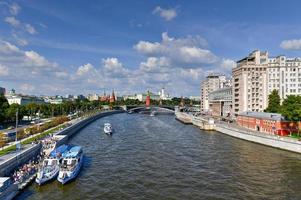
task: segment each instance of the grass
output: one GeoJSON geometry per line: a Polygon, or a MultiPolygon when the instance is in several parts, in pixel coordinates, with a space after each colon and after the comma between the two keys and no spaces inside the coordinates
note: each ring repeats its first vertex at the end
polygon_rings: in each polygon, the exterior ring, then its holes
{"type": "MultiPolygon", "coordinates": [[[[62,128],[65,128],[66,126],[67,125],[63,124],[49,130],[45,131],[42,133],[38,135],[27,139],[22,141],[21,144],[23,145],[30,144],[35,141],[38,140],[39,140],[57,131],[62,128]]],[[[16,150],[16,145],[12,145],[14,146],[11,146],[3,150],[0,150],[0,156],[7,154],[16,150]]]]}
{"type": "Polygon", "coordinates": [[[5,149],[0,151],[0,156],[4,155],[16,150],[16,145],[12,145],[14,146],[11,146],[5,149]]]}

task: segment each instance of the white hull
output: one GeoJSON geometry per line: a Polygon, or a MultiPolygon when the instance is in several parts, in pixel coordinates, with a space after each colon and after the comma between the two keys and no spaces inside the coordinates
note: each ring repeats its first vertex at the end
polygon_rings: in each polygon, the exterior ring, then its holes
{"type": "Polygon", "coordinates": [[[80,160],[80,161],[72,171],[70,170],[60,170],[59,173],[57,180],[62,184],[65,184],[71,181],[77,177],[79,173],[82,166],[83,160],[83,155],[81,155],[80,160]]]}
{"type": "Polygon", "coordinates": [[[58,176],[59,170],[59,159],[45,159],[43,162],[43,166],[45,162],[46,164],[45,166],[40,167],[37,173],[37,178],[36,176],[35,182],[40,185],[41,185],[56,178],[58,176]],[[47,163],[52,163],[51,165],[47,165],[47,163]]]}
{"type": "Polygon", "coordinates": [[[57,167],[57,169],[53,172],[51,173],[53,174],[47,173],[48,174],[43,174],[41,178],[39,177],[39,173],[40,173],[42,172],[38,172],[38,175],[36,179],[35,178],[35,182],[39,185],[45,184],[46,183],[50,181],[55,179],[58,176],[59,172],[59,167],[57,167]]]}
{"type": "Polygon", "coordinates": [[[104,132],[109,135],[111,135],[113,133],[113,129],[111,125],[112,124],[106,123],[104,125],[104,132]]]}

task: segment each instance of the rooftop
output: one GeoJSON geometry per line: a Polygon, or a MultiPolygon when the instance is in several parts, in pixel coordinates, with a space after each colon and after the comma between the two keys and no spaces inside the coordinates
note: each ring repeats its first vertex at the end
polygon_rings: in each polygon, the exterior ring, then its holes
{"type": "Polygon", "coordinates": [[[245,116],[257,118],[262,119],[272,120],[279,121],[283,121],[285,120],[283,116],[280,114],[276,113],[272,113],[258,112],[251,111],[247,111],[245,112],[240,113],[237,115],[241,116],[245,116]]]}

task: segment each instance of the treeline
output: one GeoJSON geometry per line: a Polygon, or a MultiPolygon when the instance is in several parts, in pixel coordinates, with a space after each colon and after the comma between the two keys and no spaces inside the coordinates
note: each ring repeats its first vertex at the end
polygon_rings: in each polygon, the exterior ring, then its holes
{"type": "Polygon", "coordinates": [[[283,115],[287,120],[296,121],[301,121],[301,96],[297,95],[289,95],[284,99],[282,103],[281,104],[281,100],[277,90],[273,90],[269,96],[268,101],[269,101],[268,106],[265,111],[268,112],[275,113],[279,113],[283,115]]]}
{"type": "Polygon", "coordinates": [[[4,122],[13,122],[16,118],[16,113],[18,109],[18,118],[21,119],[25,116],[28,116],[30,120],[38,116],[43,117],[53,117],[63,115],[67,115],[70,113],[92,110],[101,108],[102,104],[97,101],[91,102],[87,100],[66,101],[61,104],[38,104],[32,103],[25,105],[13,104],[9,105],[7,100],[4,95],[0,95],[0,124],[4,122]]]}

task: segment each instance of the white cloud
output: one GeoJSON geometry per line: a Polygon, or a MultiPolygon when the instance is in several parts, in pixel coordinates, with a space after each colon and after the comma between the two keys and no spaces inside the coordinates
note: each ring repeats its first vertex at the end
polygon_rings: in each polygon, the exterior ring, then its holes
{"type": "Polygon", "coordinates": [[[34,51],[25,51],[20,49],[16,46],[8,42],[0,40],[0,64],[7,66],[15,73],[10,74],[15,78],[19,80],[24,79],[36,77],[41,77],[46,76],[50,78],[55,76],[55,72],[60,72],[62,71],[55,62],[51,62],[41,55],[34,51]]]}
{"type": "Polygon", "coordinates": [[[141,70],[147,72],[162,72],[168,70],[170,63],[169,59],[168,59],[164,57],[158,57],[160,58],[154,57],[149,57],[146,62],[141,62],[140,67],[141,70]],[[164,70],[165,69],[167,70],[164,70]]]}
{"type": "Polygon", "coordinates": [[[79,67],[76,73],[78,76],[81,76],[92,73],[95,73],[96,71],[93,65],[89,63],[86,64],[79,67]]]}
{"type": "Polygon", "coordinates": [[[160,42],[139,41],[134,47],[138,52],[146,56],[153,57],[164,57],[169,60],[169,64],[175,67],[185,67],[189,68],[194,67],[200,67],[201,65],[214,63],[218,61],[218,57],[213,54],[210,50],[206,49],[207,45],[207,41],[199,36],[194,37],[190,36],[183,38],[176,39],[168,36],[168,35],[165,31],[162,35],[162,41],[160,42]]]}
{"type": "Polygon", "coordinates": [[[280,47],[287,50],[301,50],[301,39],[294,39],[292,40],[285,40],[281,42],[280,47]]]}
{"type": "Polygon", "coordinates": [[[32,34],[36,34],[37,32],[33,26],[29,24],[25,24],[25,29],[28,33],[32,34]]]}
{"type": "Polygon", "coordinates": [[[5,18],[5,22],[6,22],[12,26],[15,27],[19,27],[21,24],[22,23],[13,16],[11,17],[7,17],[5,18]]]}
{"type": "Polygon", "coordinates": [[[176,9],[164,9],[159,6],[158,6],[153,10],[153,14],[157,14],[158,15],[167,21],[170,21],[176,17],[177,15],[176,9]]]}
{"type": "Polygon", "coordinates": [[[227,59],[223,58],[221,62],[221,67],[226,70],[232,70],[235,66],[236,68],[236,62],[230,59],[227,59]]]}
{"type": "Polygon", "coordinates": [[[105,58],[107,59],[102,59],[103,68],[102,72],[106,74],[106,76],[117,78],[123,78],[127,76],[129,72],[128,70],[124,68],[121,62],[116,58],[105,58]]]}
{"type": "Polygon", "coordinates": [[[20,20],[16,19],[16,17],[12,16],[8,17],[7,17],[3,20],[6,22],[12,26],[12,27],[20,29],[27,32],[27,33],[32,34],[36,34],[37,32],[35,28],[30,24],[21,22],[20,20]]]}
{"type": "Polygon", "coordinates": [[[8,67],[7,67],[4,65],[0,64],[0,76],[8,76],[9,75],[9,71],[8,67]]]}
{"type": "Polygon", "coordinates": [[[102,59],[103,66],[106,67],[104,68],[111,71],[112,69],[113,71],[116,70],[120,70],[122,67],[122,63],[119,62],[117,58],[105,58],[107,59],[102,59]]]}
{"type": "Polygon", "coordinates": [[[18,14],[21,9],[21,7],[16,3],[11,3],[13,4],[9,5],[9,10],[12,15],[18,15],[18,14]]]}

